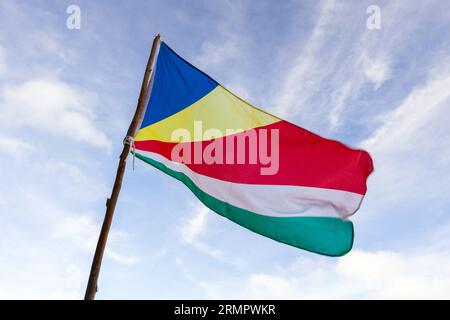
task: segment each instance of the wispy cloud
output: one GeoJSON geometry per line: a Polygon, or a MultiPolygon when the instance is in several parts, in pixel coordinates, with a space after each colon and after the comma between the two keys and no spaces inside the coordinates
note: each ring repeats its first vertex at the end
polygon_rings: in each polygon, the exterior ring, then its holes
{"type": "Polygon", "coordinates": [[[346,102],[353,90],[353,85],[351,81],[349,81],[344,83],[344,85],[338,89],[334,90],[331,95],[333,102],[334,100],[334,105],[332,106],[328,117],[331,128],[335,129],[339,126],[342,112],[345,107],[346,102]]]}
{"type": "Polygon", "coordinates": [[[246,289],[232,296],[236,298],[265,299],[425,299],[441,299],[450,295],[450,255],[441,253],[418,252],[410,254],[386,251],[369,252],[356,250],[350,254],[336,262],[305,258],[299,259],[284,270],[273,274],[257,273],[248,275],[246,289]]]}
{"type": "Polygon", "coordinates": [[[320,61],[320,51],[323,47],[326,34],[335,11],[335,0],[325,0],[319,2],[317,17],[315,24],[307,40],[299,50],[299,53],[293,61],[288,74],[284,75],[284,79],[278,95],[274,100],[274,107],[273,112],[279,116],[292,118],[292,115],[298,114],[308,99],[310,95],[314,93],[314,87],[318,86],[321,79],[330,71],[322,67],[331,61],[330,57],[327,61],[320,61]]]}
{"type": "MultiPolygon", "coordinates": [[[[387,82],[395,76],[397,81],[395,86],[381,93],[378,100],[374,99],[373,104],[381,105],[386,94],[401,94],[400,84],[407,81],[406,76],[398,72],[398,65],[404,67],[404,59],[414,63],[414,53],[405,48],[404,44],[408,43],[415,33],[424,28],[425,19],[435,4],[434,2],[422,3],[419,17],[413,21],[407,18],[413,13],[413,8],[401,2],[384,3],[381,5],[383,22],[381,30],[368,30],[365,23],[367,5],[362,2],[357,4],[328,1],[320,1],[316,6],[313,26],[308,37],[295,37],[289,38],[290,43],[285,46],[286,52],[281,48],[281,57],[278,62],[279,68],[287,71],[280,74],[279,89],[273,96],[271,104],[274,113],[320,133],[328,135],[344,128],[348,131],[357,121],[365,122],[365,114],[361,108],[365,106],[368,95],[375,96],[370,90],[379,92],[387,82]]],[[[378,111],[371,108],[367,114],[372,116],[378,111]]],[[[426,68],[426,64],[420,67],[426,68]]],[[[383,108],[377,110],[382,112],[383,108]]]]}
{"type": "Polygon", "coordinates": [[[217,11],[219,15],[216,22],[215,27],[214,37],[202,42],[200,54],[195,57],[193,62],[200,68],[213,76],[220,72],[221,78],[215,78],[229,89],[237,93],[244,98],[249,98],[249,91],[245,80],[245,76],[242,72],[242,67],[245,62],[242,59],[249,47],[248,40],[249,36],[245,26],[249,13],[244,2],[237,2],[225,1],[220,3],[217,11]],[[225,68],[228,72],[222,72],[225,68]]]}
{"type": "MultiPolygon", "coordinates": [[[[188,268],[187,269],[184,262],[181,258],[177,257],[176,256],[175,261],[182,274],[193,286],[197,287],[206,292],[206,295],[211,299],[213,299],[217,297],[217,295],[216,290],[217,290],[215,285],[202,280],[193,275],[188,268]]],[[[187,296],[182,295],[182,296],[177,298],[184,298],[187,296]]]]}
{"type": "MultiPolygon", "coordinates": [[[[369,180],[367,193],[361,214],[357,218],[360,239],[366,245],[373,241],[380,241],[376,247],[387,249],[396,248],[400,252],[409,247],[421,246],[425,240],[432,235],[441,234],[440,239],[433,242],[432,246],[448,242],[439,231],[443,225],[448,224],[448,213],[450,206],[450,198],[443,196],[443,191],[450,187],[450,135],[447,120],[450,116],[450,95],[447,88],[450,84],[448,59],[441,56],[436,59],[436,68],[429,73],[428,80],[422,85],[415,87],[407,97],[380,118],[381,124],[361,145],[369,151],[374,159],[376,171],[369,180]],[[380,240],[380,234],[389,235],[384,240],[380,240]]],[[[430,246],[427,250],[437,256],[445,250],[434,249],[430,246]]],[[[426,255],[427,249],[421,252],[426,255]]]]}
{"type": "MultiPolygon", "coordinates": [[[[54,298],[65,299],[81,299],[100,227],[100,223],[95,221],[92,213],[80,211],[70,211],[66,208],[58,205],[52,199],[48,199],[48,192],[36,191],[25,186],[21,192],[13,187],[15,191],[12,196],[6,201],[5,206],[8,210],[2,210],[0,214],[2,219],[0,248],[3,258],[0,262],[0,281],[1,285],[0,294],[9,299],[50,299],[54,298]],[[15,214],[8,214],[11,210],[15,214]]],[[[140,260],[130,253],[120,249],[123,242],[123,232],[116,227],[110,235],[110,240],[105,255],[107,261],[129,266],[136,263],[140,260]]],[[[11,196],[11,193],[5,195],[11,196]]]]}
{"type": "Polygon", "coordinates": [[[207,216],[210,210],[206,207],[202,206],[196,206],[194,215],[183,225],[181,229],[181,233],[183,240],[190,243],[194,242],[197,238],[206,228],[207,216]]]}
{"type": "Polygon", "coordinates": [[[104,133],[95,126],[94,119],[93,102],[89,100],[88,95],[61,81],[56,80],[38,79],[34,79],[19,85],[9,85],[3,88],[0,100],[3,106],[0,112],[0,123],[2,123],[3,128],[10,127],[22,129],[29,128],[60,135],[66,138],[87,143],[93,146],[108,149],[111,147],[111,143],[104,133]]]}
{"type": "Polygon", "coordinates": [[[375,90],[379,88],[386,80],[390,78],[390,65],[388,60],[384,57],[376,57],[375,59],[371,59],[364,55],[362,56],[362,62],[364,74],[368,80],[372,82],[375,90]]]}
{"type": "MultiPolygon", "coordinates": [[[[433,132],[435,128],[427,125],[435,120],[444,122],[446,111],[448,110],[447,103],[450,96],[450,91],[447,89],[450,84],[450,56],[445,57],[441,57],[429,74],[429,79],[423,86],[417,87],[396,107],[382,116],[383,121],[379,128],[367,139],[361,143],[362,146],[375,151],[392,151],[400,147],[402,149],[417,146],[418,141],[411,138],[422,134],[429,130],[433,132]]],[[[436,139],[431,139],[427,142],[432,142],[436,139]]]]}
{"type": "Polygon", "coordinates": [[[207,230],[207,219],[208,215],[212,213],[208,208],[201,204],[193,207],[194,214],[190,218],[183,222],[180,228],[181,236],[184,242],[194,247],[204,253],[214,258],[222,261],[226,260],[222,251],[219,249],[212,248],[211,246],[204,242],[200,240],[201,235],[207,230]]]}
{"type": "Polygon", "coordinates": [[[12,156],[17,157],[21,156],[22,157],[27,155],[27,153],[30,153],[34,148],[31,144],[27,142],[22,139],[13,137],[0,136],[0,152],[8,154],[12,156]]]}
{"type": "MultiPolygon", "coordinates": [[[[92,253],[95,247],[100,229],[100,225],[94,222],[91,215],[79,214],[67,214],[53,217],[55,218],[51,237],[58,241],[64,240],[69,241],[74,245],[87,253],[92,253]]],[[[114,247],[118,239],[123,239],[124,235],[124,231],[113,230],[110,235],[109,244],[110,244],[106,251],[106,257],[120,264],[128,265],[137,263],[140,260],[134,256],[118,252],[114,247]]]]}

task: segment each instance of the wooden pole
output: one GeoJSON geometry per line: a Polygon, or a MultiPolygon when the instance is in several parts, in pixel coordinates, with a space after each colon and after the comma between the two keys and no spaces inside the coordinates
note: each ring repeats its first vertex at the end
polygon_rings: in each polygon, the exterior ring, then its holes
{"type": "MultiPolygon", "coordinates": [[[[130,141],[124,142],[124,146],[121,154],[114,184],[110,198],[107,199],[106,204],[106,211],[100,234],[98,240],[91,268],[84,299],[87,300],[94,300],[97,290],[97,284],[104,252],[116,205],[119,195],[126,166],[126,160],[131,148],[130,141]]],[[[134,137],[138,128],[139,122],[142,117],[145,110],[145,104],[149,89],[149,78],[157,48],[160,40],[160,35],[158,34],[153,41],[151,52],[148,60],[135,113],[131,122],[127,133],[127,137],[134,137]]]]}

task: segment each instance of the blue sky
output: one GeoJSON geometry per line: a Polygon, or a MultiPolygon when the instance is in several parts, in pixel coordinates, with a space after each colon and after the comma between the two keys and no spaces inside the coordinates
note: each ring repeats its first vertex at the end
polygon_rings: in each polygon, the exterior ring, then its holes
{"type": "Polygon", "coordinates": [[[0,298],[82,298],[91,261],[124,136],[135,107],[145,64],[154,34],[159,33],[173,49],[249,102],[317,133],[370,151],[377,171],[369,178],[368,195],[353,219],[356,235],[353,251],[341,258],[328,258],[305,252],[256,235],[205,209],[183,185],[137,160],[134,172],[129,163],[100,276],[98,299],[125,298],[151,299],[182,298],[450,298],[450,199],[447,192],[450,186],[450,43],[450,4],[446,1],[302,1],[16,1],[0,0],[0,298]],[[66,29],[67,7],[73,3],[81,7],[81,30],[66,29]],[[381,8],[381,30],[368,30],[366,7],[374,4],[381,8]]]}

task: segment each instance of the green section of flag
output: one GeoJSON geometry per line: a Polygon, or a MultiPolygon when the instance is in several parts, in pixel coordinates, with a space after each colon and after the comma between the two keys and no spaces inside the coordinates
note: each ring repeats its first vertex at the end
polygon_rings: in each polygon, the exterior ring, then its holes
{"type": "Polygon", "coordinates": [[[203,191],[187,176],[183,173],[172,170],[168,168],[162,163],[136,153],[136,157],[142,160],[184,183],[197,197],[201,201],[210,209],[236,223],[257,233],[268,237],[280,242],[313,252],[331,256],[341,256],[350,251],[352,247],[354,234],[352,222],[338,218],[326,217],[275,217],[262,215],[236,207],[226,202],[221,201],[203,191]]]}

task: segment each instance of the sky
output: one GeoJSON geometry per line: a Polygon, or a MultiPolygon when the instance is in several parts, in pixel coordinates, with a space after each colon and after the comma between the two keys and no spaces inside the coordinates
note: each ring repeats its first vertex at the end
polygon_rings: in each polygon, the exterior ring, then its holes
{"type": "Polygon", "coordinates": [[[0,0],[0,299],[82,299],[95,246],[114,177],[123,139],[134,111],[153,37],[158,33],[179,54],[250,103],[323,136],[369,151],[374,160],[375,172],[369,177],[367,194],[359,211],[351,218],[355,226],[355,240],[352,252],[341,258],[326,257],[287,246],[251,232],[206,209],[184,185],[136,159],[134,171],[130,157],[101,270],[97,299],[432,299],[450,299],[450,126],[450,2],[438,0],[419,1],[249,1],[162,1],[0,0]],[[81,10],[80,30],[67,28],[67,7],[76,4],[81,10]],[[369,5],[380,7],[380,29],[367,28],[369,5]]]}

